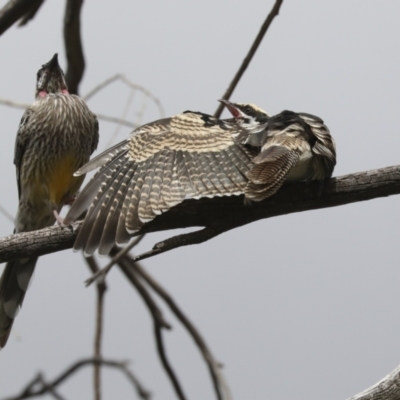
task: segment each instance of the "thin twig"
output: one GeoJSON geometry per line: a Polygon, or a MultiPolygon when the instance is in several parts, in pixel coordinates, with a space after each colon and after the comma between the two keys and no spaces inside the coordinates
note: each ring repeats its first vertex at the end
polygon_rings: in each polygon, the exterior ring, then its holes
{"type": "Polygon", "coordinates": [[[36,376],[23,390],[21,394],[3,399],[4,400],[20,400],[34,397],[49,393],[52,390],[60,385],[72,375],[85,366],[96,364],[113,368],[120,370],[132,384],[136,392],[141,399],[146,400],[150,400],[150,393],[145,389],[139,381],[128,368],[128,364],[126,361],[122,362],[111,360],[88,358],[90,359],[83,359],[76,362],[64,371],[57,377],[44,385],[41,383],[42,379],[40,375],[36,376]]]}
{"type": "Polygon", "coordinates": [[[204,359],[208,366],[209,370],[217,397],[220,400],[224,399],[226,400],[231,399],[230,391],[225,379],[222,374],[220,364],[216,361],[204,340],[199,332],[190,321],[174,300],[162,286],[138,263],[134,262],[132,257],[129,254],[124,256],[124,259],[128,260],[132,269],[165,301],[173,313],[184,326],[187,330],[198,347],[204,359]]]}
{"type": "MultiPolygon", "coordinates": [[[[94,352],[94,359],[101,359],[102,357],[101,347],[102,339],[103,326],[104,314],[104,296],[107,289],[106,284],[104,280],[98,280],[96,287],[97,291],[96,310],[96,325],[95,329],[94,352]]],[[[95,363],[94,368],[94,384],[95,400],[101,400],[101,366],[95,363]]],[[[92,273],[96,273],[99,269],[99,268],[95,259],[94,256],[85,258],[85,259],[92,273]]]]}
{"type": "MultiPolygon", "coordinates": [[[[102,114],[96,114],[98,119],[126,126],[135,129],[137,128],[137,124],[134,123],[127,120],[124,120],[119,118],[106,115],[102,114]]],[[[0,99],[0,103],[1,105],[5,105],[14,108],[22,109],[26,109],[31,105],[27,103],[26,103],[11,101],[13,100],[4,99],[0,99]]]]}
{"type": "MultiPolygon", "coordinates": [[[[132,89],[130,92],[120,119],[121,120],[125,120],[134,97],[135,91],[132,89]]],[[[112,146],[114,143],[114,141],[118,135],[122,124],[118,123],[113,133],[107,143],[104,149],[105,150],[112,146]]]]}
{"type": "Polygon", "coordinates": [[[122,256],[126,254],[135,246],[142,240],[144,235],[140,235],[142,236],[139,236],[134,240],[127,246],[114,255],[106,266],[102,268],[95,273],[89,278],[85,281],[86,286],[88,286],[98,279],[104,279],[107,274],[112,267],[117,263],[122,256]]]}
{"type": "MultiPolygon", "coordinates": [[[[157,304],[154,300],[151,295],[146,288],[140,281],[131,269],[127,266],[127,262],[125,260],[122,264],[122,259],[118,259],[118,264],[120,268],[128,279],[136,289],[141,297],[148,308],[153,318],[155,324],[157,324],[160,328],[171,329],[171,325],[165,320],[163,315],[157,304]]],[[[116,254],[118,249],[116,249],[111,252],[116,254]]]]}
{"type": "MultiPolygon", "coordinates": [[[[251,47],[248,53],[225,93],[222,99],[229,100],[233,92],[242,76],[246,70],[259,46],[262,40],[274,18],[278,15],[283,0],[276,0],[275,4],[268,15],[251,47]]],[[[215,117],[219,118],[225,106],[223,103],[220,103],[214,115],[215,117]]]]}
{"type": "MultiPolygon", "coordinates": [[[[157,243],[153,247],[153,249],[149,251],[136,256],[131,261],[136,262],[155,256],[182,246],[190,245],[195,244],[199,244],[209,240],[215,237],[226,230],[217,230],[206,227],[202,229],[194,232],[178,235],[157,243]]],[[[102,270],[99,270],[99,276],[102,272],[102,270]]]]}
{"type": "Polygon", "coordinates": [[[88,100],[100,91],[112,83],[119,80],[134,90],[137,90],[141,92],[146,96],[152,99],[157,106],[159,110],[160,115],[161,119],[165,115],[163,107],[159,99],[152,94],[149,90],[140,85],[136,84],[121,74],[117,74],[107,79],[97,85],[85,95],[84,94],[83,98],[86,102],[88,100]]]}
{"type": "Polygon", "coordinates": [[[4,215],[8,220],[14,224],[14,218],[0,203],[0,213],[4,215]]]}
{"type": "Polygon", "coordinates": [[[130,266],[129,261],[124,257],[119,259],[118,264],[126,276],[136,288],[148,307],[153,318],[153,324],[154,332],[158,354],[164,369],[166,372],[177,395],[180,400],[185,400],[186,398],[180,383],[167,357],[165,350],[162,334],[162,329],[165,328],[165,324],[160,324],[160,317],[162,318],[161,312],[156,305],[150,294],[137,277],[134,270],[130,266]],[[154,312],[156,308],[157,312],[154,312]]]}
{"type": "Polygon", "coordinates": [[[40,384],[41,384],[44,389],[47,389],[47,392],[53,396],[56,400],[65,400],[65,398],[59,394],[57,393],[56,389],[52,386],[48,385],[43,376],[41,375],[43,374],[39,374],[38,376],[40,384]]]}

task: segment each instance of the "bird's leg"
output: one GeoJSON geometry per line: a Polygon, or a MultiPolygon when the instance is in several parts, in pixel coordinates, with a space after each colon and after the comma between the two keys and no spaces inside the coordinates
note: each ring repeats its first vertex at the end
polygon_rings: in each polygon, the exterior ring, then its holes
{"type": "Polygon", "coordinates": [[[64,226],[64,218],[61,217],[58,212],[57,209],[53,209],[53,213],[56,220],[59,226],[64,226]]]}

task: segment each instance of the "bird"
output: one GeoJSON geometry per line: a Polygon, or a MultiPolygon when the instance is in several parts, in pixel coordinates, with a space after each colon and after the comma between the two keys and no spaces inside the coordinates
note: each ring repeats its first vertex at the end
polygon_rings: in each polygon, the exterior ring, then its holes
{"type": "Polygon", "coordinates": [[[64,225],[72,224],[88,208],[87,214],[79,231],[74,246],[75,250],[84,250],[85,256],[91,255],[97,250],[100,255],[107,255],[115,244],[120,246],[128,242],[132,235],[157,216],[185,200],[219,196],[242,195],[247,184],[246,175],[253,165],[251,160],[256,153],[236,140],[240,130],[237,123],[238,118],[222,120],[200,112],[187,111],[177,115],[152,122],[138,128],[131,133],[128,139],[116,145],[93,159],[75,173],[77,177],[94,169],[100,168],[90,182],[84,187],[64,219],[64,225]]]}
{"type": "Polygon", "coordinates": [[[246,204],[250,201],[260,201],[276,193],[284,182],[297,182],[317,180],[324,180],[331,177],[336,163],[336,147],[335,142],[323,120],[317,116],[302,112],[298,113],[286,110],[272,117],[258,106],[251,104],[234,103],[224,100],[220,100],[225,104],[242,129],[238,139],[244,144],[259,148],[259,154],[252,159],[254,165],[246,175],[249,181],[245,189],[246,204]]]}
{"type": "MultiPolygon", "coordinates": [[[[81,186],[84,176],[73,176],[73,173],[87,162],[97,146],[99,138],[99,130],[97,118],[79,96],[69,93],[63,72],[58,62],[58,57],[56,53],[49,62],[43,65],[37,74],[35,100],[24,112],[18,129],[15,146],[14,161],[16,171],[19,201],[18,210],[15,220],[15,233],[28,232],[49,226],[60,220],[59,213],[63,206],[70,203],[81,186]]],[[[37,257],[13,259],[7,263],[0,280],[0,349],[6,345],[14,320],[22,304],[37,261],[37,257]]]]}

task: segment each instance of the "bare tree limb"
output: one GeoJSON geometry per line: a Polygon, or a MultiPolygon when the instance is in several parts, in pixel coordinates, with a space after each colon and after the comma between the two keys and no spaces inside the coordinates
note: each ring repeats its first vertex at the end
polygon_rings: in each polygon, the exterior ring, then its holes
{"type": "Polygon", "coordinates": [[[5,400],[20,400],[39,396],[50,393],[54,394],[55,393],[54,389],[60,385],[72,375],[85,366],[96,364],[113,368],[120,370],[132,384],[137,394],[141,399],[148,400],[150,399],[150,393],[145,389],[143,387],[139,381],[128,368],[128,362],[121,362],[113,360],[97,359],[89,358],[91,359],[83,359],[78,361],[68,368],[57,377],[51,381],[43,384],[44,380],[40,374],[33,379],[22,391],[19,395],[2,399],[5,400]]]}
{"type": "Polygon", "coordinates": [[[89,278],[85,281],[86,286],[88,286],[92,283],[100,278],[100,279],[104,279],[105,276],[109,271],[121,258],[123,256],[126,254],[143,239],[144,235],[140,235],[133,241],[121,250],[117,252],[113,252],[114,255],[111,258],[111,259],[107,265],[100,270],[98,270],[89,278]]]}
{"type": "Polygon", "coordinates": [[[124,256],[124,258],[131,268],[165,301],[173,313],[184,326],[198,347],[204,359],[208,366],[216,394],[218,400],[227,400],[231,399],[230,391],[221,372],[221,368],[218,362],[214,358],[204,340],[199,332],[190,321],[177,304],[164,288],[141,266],[133,261],[133,258],[128,254],[124,256]]]}
{"type": "MultiPolygon", "coordinates": [[[[135,287],[145,302],[153,318],[153,324],[154,332],[158,354],[162,365],[177,395],[180,400],[186,400],[182,387],[167,357],[163,340],[162,329],[165,328],[172,328],[164,322],[162,314],[145,286],[140,281],[136,275],[135,271],[130,267],[130,263],[128,259],[122,256],[119,260],[118,264],[125,275],[128,279],[135,287]]],[[[117,249],[114,249],[112,253],[113,255],[117,254],[117,249]]]]}
{"type": "Polygon", "coordinates": [[[18,25],[20,27],[24,26],[31,20],[36,16],[36,14],[42,5],[44,1],[45,0],[36,0],[34,5],[32,5],[32,7],[21,19],[18,25]]]}
{"type": "MultiPolygon", "coordinates": [[[[326,182],[322,191],[319,182],[292,184],[283,186],[275,195],[261,202],[255,203],[251,206],[243,206],[243,197],[237,196],[195,200],[188,200],[156,218],[141,229],[140,234],[180,228],[197,227],[207,227],[208,231],[202,233],[203,237],[193,237],[194,242],[198,243],[212,237],[214,233],[219,234],[240,226],[259,220],[293,213],[338,206],[393,195],[400,194],[400,166],[393,166],[384,168],[351,174],[331,179],[326,182]]],[[[39,256],[66,249],[71,248],[76,237],[77,223],[71,227],[65,228],[54,226],[31,232],[15,234],[0,239],[0,263],[19,257],[39,256]]],[[[165,242],[173,248],[191,244],[186,235],[182,239],[172,238],[165,242]]],[[[166,251],[165,247],[158,245],[155,249],[155,255],[166,251]]]]}
{"type": "MultiPolygon", "coordinates": [[[[96,286],[97,297],[96,302],[96,326],[95,330],[94,351],[94,359],[101,359],[102,357],[101,346],[102,340],[104,309],[104,298],[107,288],[106,284],[104,280],[98,280],[96,286]]],[[[95,400],[101,400],[101,366],[98,364],[94,364],[94,386],[95,400]]],[[[97,272],[99,268],[95,259],[94,256],[85,258],[90,270],[93,274],[97,272]]]]}
{"type": "MultiPolygon", "coordinates": [[[[274,18],[278,15],[283,0],[276,0],[274,5],[267,17],[260,30],[249,51],[246,57],[243,61],[240,67],[222,98],[222,99],[229,100],[229,99],[237,85],[242,76],[246,70],[259,46],[262,40],[274,18]]],[[[215,117],[219,118],[225,106],[221,103],[218,107],[214,115],[215,117]]]]}
{"type": "Polygon", "coordinates": [[[0,11],[0,35],[2,34],[16,22],[20,19],[22,19],[20,25],[26,24],[29,20],[33,18],[40,7],[43,4],[44,0],[10,0],[0,11]]]}
{"type": "Polygon", "coordinates": [[[399,366],[380,381],[371,387],[347,400],[400,400],[400,366],[399,366]]]}
{"type": "Polygon", "coordinates": [[[65,76],[69,92],[74,94],[78,94],[78,88],[83,76],[85,64],[80,29],[80,14],[83,2],[83,0],[66,0],[66,5],[64,21],[64,39],[67,62],[68,64],[65,76]]]}

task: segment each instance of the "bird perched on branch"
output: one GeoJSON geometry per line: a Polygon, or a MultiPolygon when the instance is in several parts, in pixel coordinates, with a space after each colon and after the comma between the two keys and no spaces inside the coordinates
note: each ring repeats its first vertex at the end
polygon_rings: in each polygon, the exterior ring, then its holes
{"type": "MultiPolygon", "coordinates": [[[[250,129],[248,125],[243,125],[239,120],[238,122],[245,130],[241,134],[241,142],[260,147],[260,153],[252,160],[254,165],[246,176],[250,180],[245,189],[245,195],[247,199],[258,201],[262,200],[276,193],[284,182],[322,180],[331,177],[336,163],[336,150],[335,143],[322,119],[313,115],[305,113],[297,113],[290,111],[284,111],[270,118],[264,111],[264,117],[267,122],[263,125],[255,123],[256,129],[250,129]]],[[[256,106],[225,102],[228,109],[234,117],[241,115],[245,110],[249,115],[253,106],[253,113],[260,122],[263,111],[256,106]]]]}
{"type": "Polygon", "coordinates": [[[247,183],[246,175],[253,165],[251,159],[255,153],[238,142],[235,138],[240,132],[236,119],[221,120],[199,112],[190,111],[168,118],[162,119],[143,126],[133,131],[129,138],[96,157],[76,172],[76,177],[100,167],[99,171],[82,191],[66,216],[64,223],[69,224],[74,221],[89,207],[87,214],[81,227],[73,249],[83,249],[86,255],[91,255],[97,248],[100,254],[107,254],[116,243],[120,245],[128,242],[132,233],[136,232],[147,222],[186,199],[198,199],[204,197],[242,195],[247,183]]]}
{"type": "MultiPolygon", "coordinates": [[[[84,174],[78,177],[72,174],[89,160],[98,143],[98,122],[96,117],[89,109],[83,100],[77,96],[69,94],[63,72],[58,63],[57,54],[37,72],[36,101],[23,113],[16,139],[14,163],[16,167],[19,201],[18,211],[15,221],[15,233],[26,232],[50,226],[58,219],[61,208],[72,201],[84,178],[84,174]]],[[[0,348],[5,346],[14,320],[21,306],[38,257],[17,259],[7,263],[0,281],[0,348]]]]}

